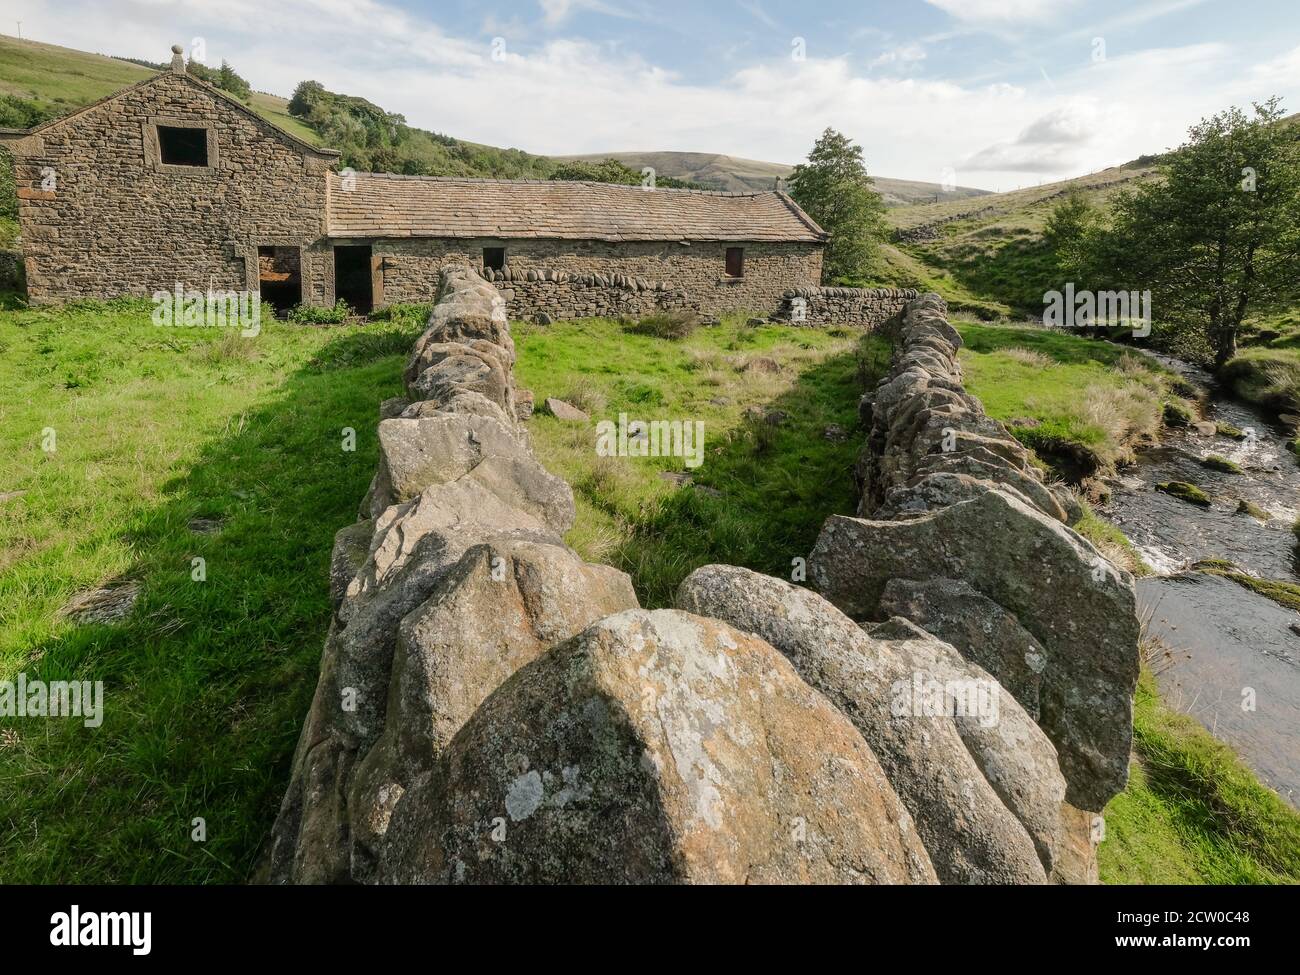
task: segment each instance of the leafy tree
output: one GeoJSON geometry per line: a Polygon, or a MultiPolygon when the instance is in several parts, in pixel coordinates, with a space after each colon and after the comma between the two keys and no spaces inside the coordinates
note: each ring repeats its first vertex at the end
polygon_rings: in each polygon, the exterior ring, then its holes
{"type": "Polygon", "coordinates": [[[245,101],[251,100],[251,87],[248,81],[236,73],[233,68],[224,59],[218,72],[217,87],[245,101]]]}
{"type": "Polygon", "coordinates": [[[1300,152],[1294,128],[1284,121],[1278,97],[1255,105],[1250,115],[1235,107],[1205,119],[1190,129],[1187,142],[1162,160],[1161,177],[1116,197],[1110,228],[1095,233],[1089,248],[1094,264],[1128,288],[1151,289],[1154,317],[1174,330],[1189,330],[1208,344],[1215,367],[1222,367],[1235,355],[1240,324],[1251,309],[1282,298],[1300,271],[1300,152]]]}
{"type": "Polygon", "coordinates": [[[1086,275],[1088,237],[1099,225],[1100,216],[1096,208],[1085,194],[1073,188],[1064,198],[1057,202],[1046,221],[1043,234],[1044,239],[1054,254],[1057,267],[1065,276],[1078,280],[1086,275]]]}
{"type": "Polygon", "coordinates": [[[864,275],[872,263],[878,241],[884,238],[886,230],[883,201],[874,188],[863,161],[862,148],[834,129],[827,128],[815,144],[806,162],[796,166],[789,180],[793,198],[829,235],[822,274],[825,280],[853,280],[864,275]]]}

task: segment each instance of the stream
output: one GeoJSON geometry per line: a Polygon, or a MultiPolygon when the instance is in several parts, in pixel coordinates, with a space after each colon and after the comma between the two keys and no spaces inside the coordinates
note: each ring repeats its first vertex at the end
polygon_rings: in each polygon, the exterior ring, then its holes
{"type": "Polygon", "coordinates": [[[1138,611],[1149,631],[1171,648],[1170,654],[1152,663],[1164,699],[1173,708],[1196,718],[1219,739],[1229,744],[1268,785],[1294,805],[1300,803],[1300,615],[1226,578],[1188,570],[1198,559],[1227,559],[1256,577],[1300,582],[1296,537],[1291,526],[1300,511],[1300,465],[1288,450],[1282,429],[1269,416],[1222,393],[1210,374],[1177,359],[1154,357],[1209,394],[1205,419],[1248,431],[1246,439],[1166,427],[1163,443],[1138,452],[1137,461],[1110,480],[1111,498],[1098,511],[1124,532],[1156,574],[1137,580],[1138,611]],[[1155,483],[1182,480],[1199,486],[1212,500],[1207,509],[1155,490],[1155,483]],[[1201,460],[1212,453],[1238,464],[1243,473],[1222,472],[1202,466],[1201,460]],[[1243,500],[1273,516],[1266,522],[1236,511],[1243,500]]]}

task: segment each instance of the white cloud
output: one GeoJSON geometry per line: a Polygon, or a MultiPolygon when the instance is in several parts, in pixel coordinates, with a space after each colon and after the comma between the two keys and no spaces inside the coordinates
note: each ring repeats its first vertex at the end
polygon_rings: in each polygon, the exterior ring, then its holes
{"type": "Polygon", "coordinates": [[[979,23],[1013,23],[1047,20],[1075,4],[1077,0],[925,0],[930,4],[963,21],[979,23]]]}
{"type": "Polygon", "coordinates": [[[921,45],[913,43],[892,49],[884,52],[869,63],[868,68],[874,68],[889,65],[903,65],[914,64],[925,59],[927,54],[921,45]]]}
{"type": "Polygon", "coordinates": [[[1215,44],[1143,51],[1053,72],[1054,86],[958,83],[893,71],[869,72],[848,57],[792,61],[787,55],[754,62],[709,83],[690,81],[625,49],[563,37],[518,37],[506,30],[506,58],[493,61],[489,37],[454,37],[431,21],[376,0],[230,0],[218,9],[200,0],[144,3],[133,0],[30,0],[23,31],[37,40],[157,61],[166,58],[170,44],[206,35],[209,62],[226,58],[259,89],[287,95],[299,81],[312,77],[334,90],[363,96],[419,126],[473,141],[552,154],[651,149],[700,151],[787,162],[800,161],[825,126],[833,126],[861,143],[873,174],[940,182],[946,169],[955,168],[963,185],[1012,188],[1028,173],[1079,174],[1180,143],[1190,122],[1224,107],[1273,93],[1300,96],[1300,79],[1281,81],[1299,55],[1296,51],[1259,65],[1255,73],[1229,48],[1215,44]]]}
{"type": "Polygon", "coordinates": [[[1014,140],[998,143],[977,152],[964,162],[961,168],[973,171],[1018,172],[1040,174],[1056,174],[1069,172],[1074,166],[1080,152],[1100,135],[1100,114],[1094,104],[1082,101],[1053,110],[1036,119],[1023,129],[1014,140]]]}

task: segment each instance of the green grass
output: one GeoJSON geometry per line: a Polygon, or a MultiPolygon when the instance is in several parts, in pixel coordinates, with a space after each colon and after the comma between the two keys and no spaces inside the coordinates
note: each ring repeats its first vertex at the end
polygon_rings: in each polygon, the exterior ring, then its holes
{"type": "MultiPolygon", "coordinates": [[[[97,730],[66,720],[5,719],[0,729],[0,881],[240,882],[249,875],[279,806],[290,758],[313,688],[329,614],[326,579],[332,534],[351,521],[374,467],[377,403],[400,390],[400,369],[427,309],[405,307],[363,327],[311,328],[270,322],[254,340],[215,331],[154,328],[143,304],[123,303],[0,313],[0,492],[27,492],[0,504],[0,676],[105,681],[105,723],[97,730]],[[117,625],[77,625],[57,613],[75,593],[122,579],[138,580],[144,591],[133,613],[117,625]],[[196,535],[188,526],[196,518],[218,519],[220,532],[196,535]],[[194,818],[206,819],[207,842],[189,839],[194,818]],[[57,452],[40,449],[46,427],[57,431],[57,452]],[[206,559],[206,582],[191,579],[194,557],[206,559]],[[340,449],[348,426],[357,432],[355,454],[340,449]]],[[[746,326],[742,315],[676,340],[627,333],[617,322],[595,320],[515,327],[520,385],[585,403],[597,419],[614,417],[703,419],[706,455],[692,486],[676,486],[659,475],[685,472],[680,459],[599,458],[594,451],[594,424],[566,424],[539,413],[529,424],[541,460],[575,485],[579,516],[568,540],[586,557],[624,567],[646,606],[667,605],[682,577],[706,561],[731,562],[789,578],[794,558],[805,557],[826,515],[855,508],[851,466],[862,443],[854,412],[860,387],[888,367],[888,343],[849,331],[746,326]],[[746,417],[751,405],[788,414],[779,426],[746,417]],[[743,370],[756,355],[779,362],[776,374],[743,370]],[[831,423],[849,433],[843,441],[822,436],[831,423]]],[[[1138,768],[1129,789],[1111,804],[1101,869],[1111,882],[1295,879],[1293,827],[1223,748],[1186,720],[1164,714],[1145,685],[1138,700],[1138,768]]],[[[1123,537],[1093,514],[1080,527],[1089,537],[1121,546],[1123,537]]],[[[1062,370],[1078,350],[1061,348],[1062,370]]]]}
{"type": "Polygon", "coordinates": [[[1225,884],[1300,883],[1300,814],[1258,781],[1236,755],[1192,718],[1169,710],[1160,700],[1153,675],[1144,668],[1134,705],[1134,755],[1128,788],[1109,803],[1105,811],[1105,839],[1098,851],[1101,879],[1108,884],[1225,884]]]}
{"type": "Polygon", "coordinates": [[[888,347],[880,338],[869,339],[860,349],[857,333],[774,326],[747,327],[741,314],[677,340],[628,333],[611,321],[587,320],[516,329],[518,382],[534,391],[538,402],[555,395],[592,413],[593,426],[568,424],[539,413],[531,421],[534,443],[545,463],[574,487],[579,516],[569,542],[588,560],[608,562],[630,573],[643,605],[670,606],[678,583],[696,567],[711,562],[729,562],[790,579],[795,558],[806,558],[828,513],[853,511],[857,502],[850,470],[860,449],[861,433],[855,434],[857,398],[864,378],[874,381],[888,366],[888,347]],[[679,487],[660,474],[689,472],[679,458],[600,458],[595,451],[594,422],[617,419],[622,412],[631,420],[672,419],[705,422],[705,460],[692,474],[693,485],[679,487]],[[787,415],[779,426],[745,416],[745,408],[756,405],[787,415]],[[778,374],[744,371],[745,363],[758,356],[774,359],[782,368],[778,374]],[[833,423],[850,435],[845,441],[826,440],[825,429],[833,423]]]}
{"type": "Polygon", "coordinates": [[[239,882],[247,875],[279,804],[290,758],[311,693],[329,613],[325,576],[334,531],[351,521],[375,466],[377,403],[400,390],[400,369],[422,319],[409,317],[360,329],[299,328],[270,322],[254,340],[219,331],[155,328],[145,307],[128,303],[57,311],[0,312],[0,489],[27,493],[0,504],[0,677],[103,680],[106,718],[97,730],[71,720],[0,719],[0,881],[239,882]],[[118,625],[78,625],[56,615],[72,594],[120,579],[138,579],[144,591],[132,615],[118,625]],[[199,516],[223,521],[217,534],[192,534],[187,524],[199,516]],[[191,821],[200,816],[207,822],[207,842],[190,841],[191,821]],[[344,427],[356,429],[356,452],[341,450],[344,427]],[[206,582],[192,581],[192,559],[206,560],[206,582]],[[41,450],[46,427],[56,433],[54,454],[41,450]]]}
{"type": "Polygon", "coordinates": [[[1172,396],[1173,376],[1148,358],[1120,347],[1046,329],[957,323],[966,344],[960,355],[967,388],[981,399],[989,415],[1001,421],[1058,474],[1072,481],[1108,472],[1130,457],[1134,446],[1157,437],[1164,405],[1172,396]]]}

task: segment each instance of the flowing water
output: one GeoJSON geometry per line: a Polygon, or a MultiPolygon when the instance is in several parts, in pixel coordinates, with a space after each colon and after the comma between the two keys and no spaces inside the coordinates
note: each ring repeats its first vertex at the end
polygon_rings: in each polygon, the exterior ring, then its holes
{"type": "Polygon", "coordinates": [[[1208,373],[1167,357],[1162,361],[1211,395],[1205,419],[1243,429],[1246,439],[1187,430],[1167,430],[1163,444],[1141,451],[1134,466],[1121,471],[1111,484],[1112,497],[1100,512],[1122,529],[1157,573],[1138,582],[1139,609],[1150,631],[1172,649],[1170,654],[1154,664],[1163,697],[1174,707],[1195,717],[1240,754],[1268,784],[1294,804],[1300,802],[1300,615],[1227,579],[1185,570],[1201,559],[1227,559],[1254,576],[1300,582],[1296,537],[1291,526],[1300,512],[1300,465],[1287,449],[1285,433],[1264,414],[1221,394],[1208,373]],[[1198,485],[1212,500],[1208,510],[1154,489],[1156,483],[1181,480],[1198,485]],[[1221,472],[1203,466],[1201,460],[1212,453],[1236,463],[1244,473],[1221,472]],[[1237,511],[1243,500],[1273,516],[1267,522],[1237,511]]]}

